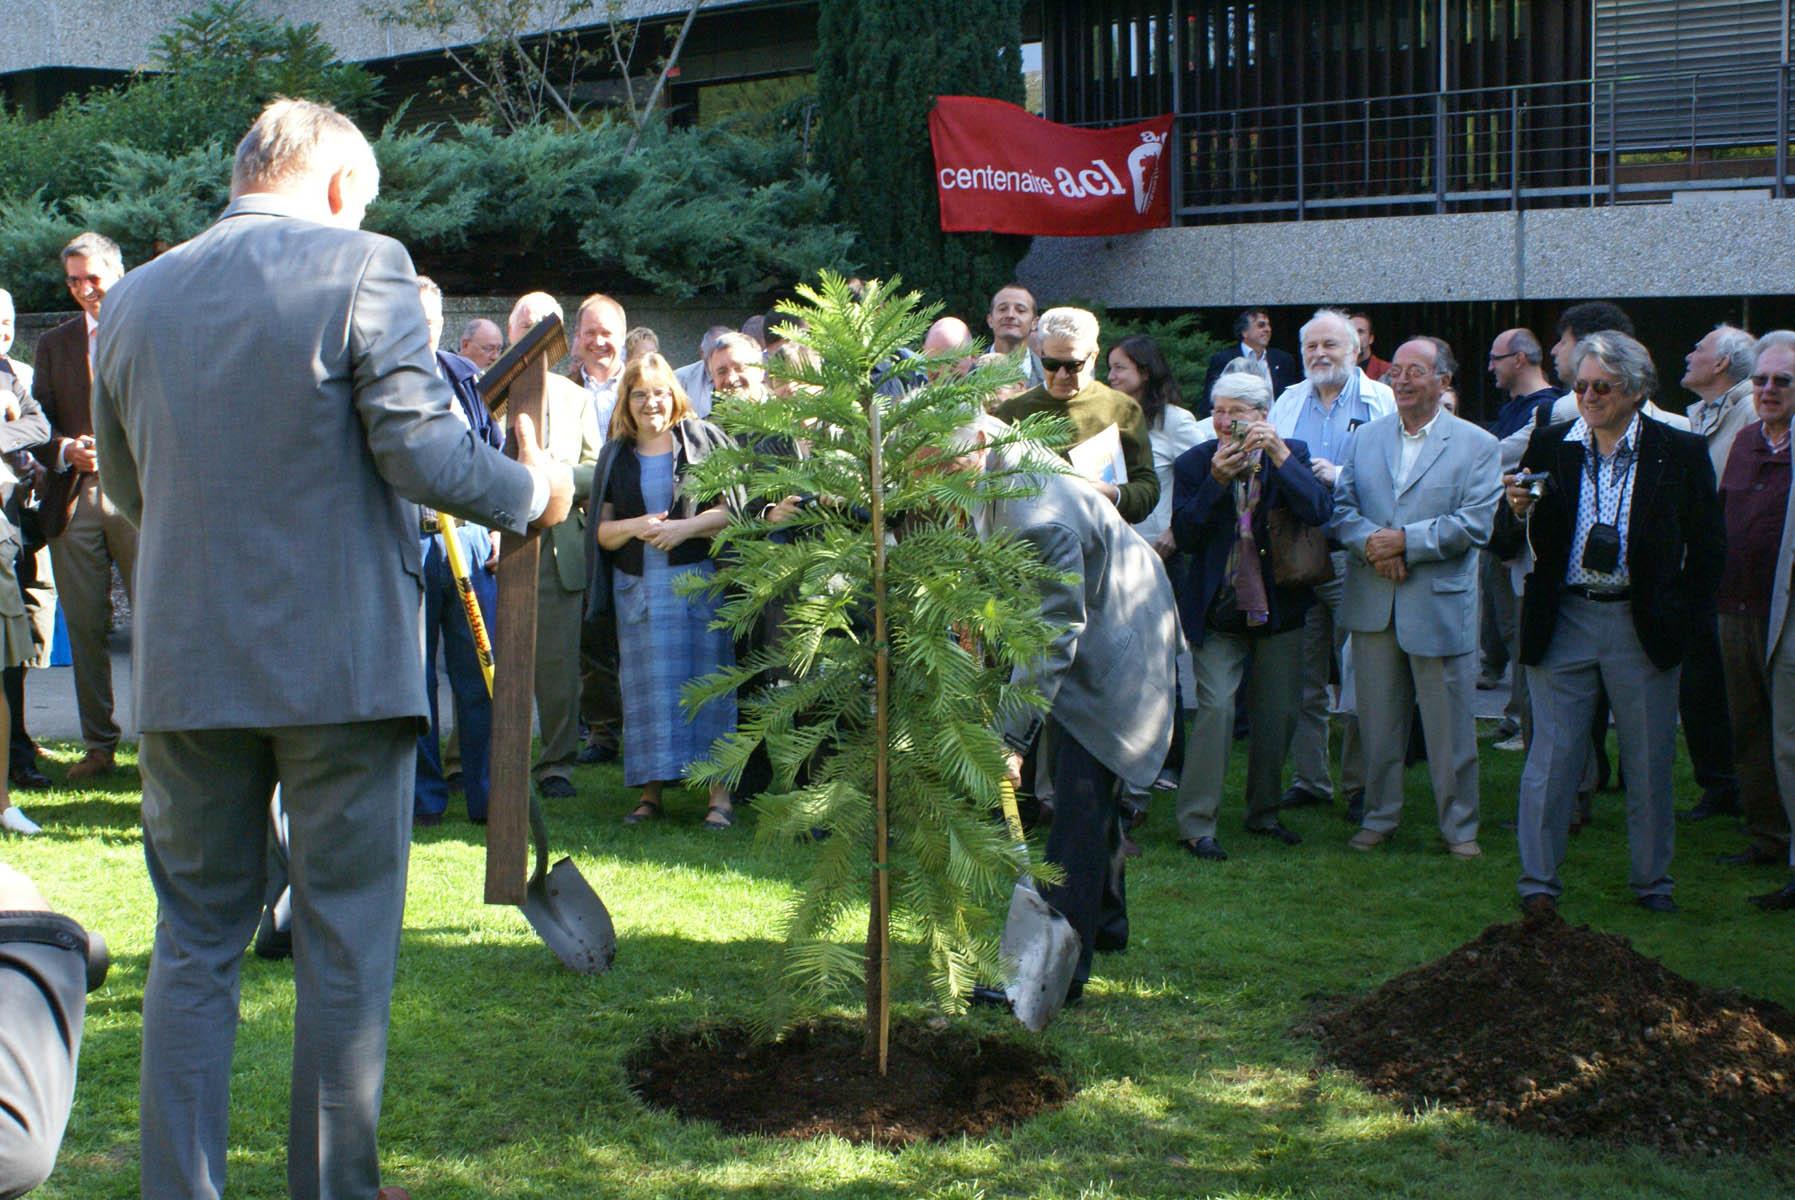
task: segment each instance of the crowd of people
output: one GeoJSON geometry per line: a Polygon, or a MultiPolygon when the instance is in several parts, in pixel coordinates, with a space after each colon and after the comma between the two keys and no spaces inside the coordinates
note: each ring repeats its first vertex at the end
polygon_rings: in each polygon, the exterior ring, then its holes
{"type": "MultiPolygon", "coordinates": [[[[534,695],[542,737],[532,779],[545,799],[574,798],[573,765],[621,759],[633,826],[663,818],[668,788],[736,722],[730,699],[684,710],[681,687],[736,660],[712,598],[679,582],[708,572],[733,503],[693,498],[688,471],[730,438],[710,416],[769,395],[768,362],[813,355],[771,314],[708,330],[684,367],[610,295],[589,295],[568,321],[571,361],[545,394],[543,428],[495,421],[480,397],[480,375],[560,305],[543,291],[519,297],[504,325],[476,318],[443,350],[442,294],[392,241],[358,231],[379,176],[363,135],[323,106],[282,100],[269,108],[237,149],[231,206],[213,229],[128,275],[117,245],[93,232],[69,242],[60,263],[81,315],[40,338],[34,366],[0,359],[0,448],[12,486],[0,532],[0,639],[14,787],[46,785],[21,718],[25,666],[42,660],[45,605],[59,595],[68,624],[85,755],[67,774],[75,782],[116,769],[108,636],[114,566],[131,592],[146,854],[161,910],[144,1002],[142,1170],[146,1195],[215,1195],[222,1189],[236,965],[272,900],[265,841],[288,863],[291,936],[255,942],[297,963],[292,1194],[375,1195],[374,1132],[410,834],[444,821],[457,786],[473,822],[487,814],[492,703],[458,591],[465,579],[491,626],[498,533],[542,530],[534,695]],[[180,298],[228,286],[247,303],[195,313],[180,298]],[[438,649],[457,713],[452,733],[436,708],[438,649]]],[[[1525,751],[1516,818],[1522,910],[1542,920],[1556,910],[1568,837],[1587,816],[1615,727],[1630,850],[1627,880],[1643,908],[1673,913],[1673,760],[1680,726],[1704,794],[1686,820],[1741,813],[1751,840],[1729,863],[1788,864],[1795,788],[1795,636],[1784,637],[1795,561],[1789,434],[1795,396],[1795,332],[1714,328],[1686,356],[1687,416],[1664,410],[1654,363],[1620,307],[1595,301],[1564,310],[1549,355],[1534,330],[1506,330],[1486,349],[1490,376],[1507,397],[1488,429],[1455,413],[1456,352],[1438,336],[1413,336],[1377,358],[1370,314],[1321,308],[1298,330],[1299,358],[1276,349],[1268,313],[1245,310],[1189,405],[1153,339],[1127,336],[1103,354],[1098,318],[1008,282],[991,295],[987,360],[963,319],[937,320],[924,352],[1013,365],[1019,376],[969,428],[968,462],[1004,424],[1038,412],[1066,418],[1077,445],[1115,438],[1104,469],[1043,476],[1040,497],[1001,504],[987,524],[1029,539],[1063,575],[1041,598],[1060,640],[1033,673],[1050,707],[1001,729],[1014,782],[1034,795],[1064,880],[1046,891],[1081,936],[1075,1000],[1097,952],[1127,943],[1122,872],[1154,790],[1174,791],[1177,840],[1198,861],[1222,862],[1226,766],[1234,740],[1248,743],[1243,829],[1282,847],[1301,844],[1283,809],[1337,804],[1355,828],[1346,845],[1370,854],[1399,835],[1407,763],[1425,757],[1443,852],[1467,860],[1483,853],[1475,691],[1513,675],[1496,746],[1525,751]]],[[[709,789],[702,828],[728,831],[754,787],[709,789]]],[[[37,828],[0,786],[0,827],[27,836],[37,828]]],[[[1795,881],[1752,899],[1763,909],[1795,910],[1795,881]]],[[[762,511],[775,524],[803,501],[791,497],[762,511]]],[[[765,451],[801,453],[799,430],[765,451]]],[[[896,365],[880,387],[909,386],[896,365]]]]}

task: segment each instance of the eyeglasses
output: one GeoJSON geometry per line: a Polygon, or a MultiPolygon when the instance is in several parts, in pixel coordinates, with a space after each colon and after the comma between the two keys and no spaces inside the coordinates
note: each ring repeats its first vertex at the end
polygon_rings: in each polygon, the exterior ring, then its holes
{"type": "Polygon", "coordinates": [[[1493,364],[1514,356],[1518,355],[1520,351],[1513,351],[1500,354],[1492,354],[1488,356],[1488,363],[1493,364]]]}
{"type": "Polygon", "coordinates": [[[1077,359],[1060,359],[1043,357],[1040,361],[1044,374],[1050,375],[1062,372],[1069,372],[1076,373],[1092,360],[1093,355],[1087,355],[1077,359]]]}
{"type": "Polygon", "coordinates": [[[1430,368],[1418,365],[1409,365],[1407,366],[1392,366],[1386,370],[1384,378],[1397,380],[1420,379],[1434,373],[1430,368]]]}
{"type": "Polygon", "coordinates": [[[1752,376],[1750,382],[1755,390],[1775,390],[1779,391],[1788,390],[1791,386],[1795,386],[1795,377],[1787,373],[1780,373],[1773,375],[1756,374],[1752,376]]]}
{"type": "Polygon", "coordinates": [[[1587,380],[1579,379],[1573,383],[1572,388],[1573,392],[1580,396],[1592,390],[1597,396],[1607,396],[1613,393],[1621,392],[1621,383],[1605,380],[1587,380]]]}
{"type": "Polygon", "coordinates": [[[85,285],[93,287],[100,287],[104,281],[100,276],[90,274],[85,276],[65,276],[65,283],[72,289],[85,285]]]}
{"type": "Polygon", "coordinates": [[[651,399],[671,399],[672,391],[667,388],[656,388],[651,391],[642,389],[632,390],[628,395],[628,399],[633,403],[640,403],[651,399]]]}

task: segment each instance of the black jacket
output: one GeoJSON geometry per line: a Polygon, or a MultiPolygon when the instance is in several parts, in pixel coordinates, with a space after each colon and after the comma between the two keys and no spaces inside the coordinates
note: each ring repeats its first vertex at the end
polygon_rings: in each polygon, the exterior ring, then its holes
{"type": "MultiPolygon", "coordinates": [[[[1661,671],[1682,663],[1690,631],[1711,620],[1725,555],[1725,530],[1712,467],[1704,439],[1642,416],[1626,547],[1632,613],[1637,634],[1648,657],[1661,671]]],[[[1491,546],[1498,558],[1514,558],[1530,540],[1536,562],[1525,583],[1520,642],[1520,662],[1538,666],[1552,640],[1571,550],[1578,500],[1585,476],[1585,445],[1565,438],[1575,421],[1536,428],[1521,459],[1521,472],[1550,472],[1544,496],[1535,504],[1528,522],[1517,520],[1506,502],[1499,505],[1491,546]]]]}

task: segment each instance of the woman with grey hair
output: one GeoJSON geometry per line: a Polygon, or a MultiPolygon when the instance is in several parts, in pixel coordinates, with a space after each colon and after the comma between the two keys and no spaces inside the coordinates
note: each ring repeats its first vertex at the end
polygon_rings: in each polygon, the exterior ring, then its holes
{"type": "Polygon", "coordinates": [[[1522,872],[1519,884],[1522,909],[1531,920],[1551,918],[1562,890],[1558,875],[1590,743],[1587,735],[1599,693],[1605,687],[1614,713],[1626,786],[1631,885],[1641,906],[1653,912],[1676,912],[1669,869],[1673,848],[1672,770],[1675,756],[1679,674],[1691,631],[1713,621],[1725,539],[1712,466],[1702,439],[1653,419],[1642,411],[1657,383],[1650,354],[1626,334],[1603,330],[1578,341],[1570,360],[1579,417],[1533,430],[1517,474],[1505,476],[1507,504],[1500,506],[1491,549],[1504,559],[1530,544],[1535,563],[1525,582],[1519,661],[1526,667],[1535,728],[1520,786],[1517,823],[1522,872]]]}
{"type": "Polygon", "coordinates": [[[1211,396],[1216,438],[1183,454],[1174,465],[1171,528],[1178,547],[1191,555],[1190,585],[1180,598],[1180,620],[1192,648],[1196,714],[1187,745],[1177,798],[1179,837],[1186,850],[1200,859],[1224,860],[1227,856],[1216,839],[1217,815],[1232,737],[1236,697],[1249,657],[1252,663],[1248,700],[1250,729],[1246,829],[1293,846],[1302,839],[1278,821],[1282,769],[1291,744],[1302,687],[1302,625],[1314,596],[1310,587],[1279,584],[1271,551],[1270,514],[1281,509],[1306,526],[1323,527],[1332,515],[1332,495],[1314,476],[1305,443],[1280,437],[1268,418],[1272,388],[1257,372],[1223,373],[1211,396]]]}

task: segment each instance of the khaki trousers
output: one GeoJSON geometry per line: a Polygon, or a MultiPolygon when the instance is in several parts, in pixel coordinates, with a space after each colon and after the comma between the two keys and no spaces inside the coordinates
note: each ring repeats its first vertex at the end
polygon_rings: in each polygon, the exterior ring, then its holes
{"type": "Polygon", "coordinates": [[[86,748],[112,751],[121,733],[114,717],[114,702],[108,641],[113,613],[111,599],[111,566],[116,563],[129,598],[133,593],[133,576],[137,547],[137,531],[102,494],[97,474],[87,474],[80,479],[75,506],[66,529],[49,543],[55,581],[67,623],[79,719],[86,748]]]}

